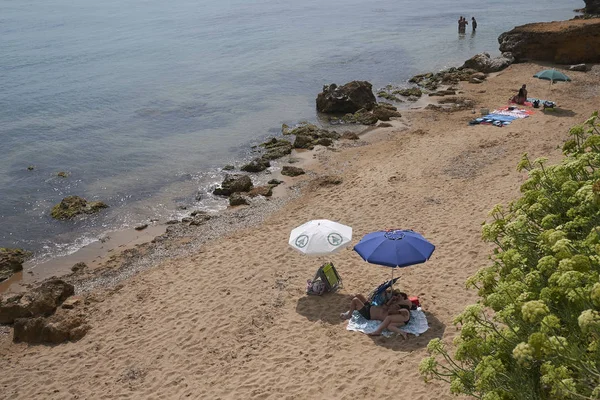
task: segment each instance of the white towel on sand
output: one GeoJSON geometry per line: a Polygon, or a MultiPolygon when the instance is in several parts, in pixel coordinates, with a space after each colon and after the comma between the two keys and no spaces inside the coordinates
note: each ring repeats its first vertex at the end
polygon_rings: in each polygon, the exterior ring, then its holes
{"type": "MultiPolygon", "coordinates": [[[[408,324],[400,328],[403,331],[418,336],[428,330],[429,328],[425,313],[419,308],[416,310],[410,310],[411,318],[408,324]]],[[[348,321],[347,330],[358,331],[365,333],[369,333],[375,331],[382,321],[376,320],[366,320],[358,311],[354,311],[352,318],[348,321]]],[[[394,333],[388,330],[384,330],[382,335],[389,338],[394,333]]]]}

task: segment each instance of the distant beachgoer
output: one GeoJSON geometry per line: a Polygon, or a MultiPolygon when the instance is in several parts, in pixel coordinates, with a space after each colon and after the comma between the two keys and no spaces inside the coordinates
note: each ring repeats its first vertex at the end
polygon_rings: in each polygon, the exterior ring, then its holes
{"type": "Polygon", "coordinates": [[[477,27],[477,22],[475,18],[473,16],[472,19],[472,30],[475,31],[477,27]]]}
{"type": "Polygon", "coordinates": [[[460,16],[458,23],[458,29],[459,33],[465,33],[466,29],[466,25],[468,25],[468,21],[462,16],[460,16]]]}

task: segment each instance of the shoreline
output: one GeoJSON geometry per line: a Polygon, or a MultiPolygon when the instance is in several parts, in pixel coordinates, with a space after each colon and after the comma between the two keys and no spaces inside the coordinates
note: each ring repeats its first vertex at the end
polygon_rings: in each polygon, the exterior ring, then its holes
{"type": "MultiPolygon", "coordinates": [[[[228,231],[213,232],[206,223],[192,229],[206,229],[190,241],[190,227],[173,228],[166,240],[158,242],[160,265],[141,271],[132,259],[130,279],[117,282],[110,289],[93,291],[75,312],[84,313],[92,329],[81,340],[57,346],[32,346],[10,343],[10,334],[0,335],[0,358],[7,373],[0,381],[14,397],[80,398],[115,397],[200,398],[323,398],[387,397],[398,390],[397,376],[403,376],[402,394],[418,400],[453,398],[444,384],[422,382],[417,368],[432,337],[450,344],[458,333],[452,324],[454,316],[477,298],[475,291],[464,288],[465,279],[487,263],[491,245],[481,242],[481,222],[496,203],[506,203],[517,197],[526,175],[515,170],[522,153],[528,152],[532,158],[547,156],[551,163],[561,158],[560,144],[568,138],[568,128],[588,118],[600,98],[600,68],[569,74],[574,82],[552,85],[530,78],[541,66],[526,63],[513,65],[480,84],[461,82],[462,96],[473,100],[475,109],[501,107],[524,81],[531,95],[551,98],[560,105],[554,113],[535,110],[533,115],[504,127],[467,125],[474,115],[472,109],[445,112],[431,109],[405,111],[394,127],[364,134],[361,145],[352,144],[337,151],[321,150],[311,156],[313,173],[297,186],[298,197],[293,197],[259,221],[244,208],[220,218],[228,231]],[[306,280],[311,278],[321,261],[295,252],[287,245],[290,230],[302,223],[322,216],[354,227],[353,243],[372,230],[395,227],[416,229],[437,246],[429,262],[398,271],[403,291],[419,296],[431,328],[418,338],[373,338],[347,330],[338,315],[350,302],[350,293],[367,292],[390,276],[390,269],[365,263],[352,251],[342,251],[330,257],[344,281],[343,290],[323,297],[304,295],[306,280]],[[340,185],[320,185],[319,176],[341,175],[340,185]],[[39,380],[40,367],[47,375],[47,380],[39,380]],[[326,359],[326,366],[314,362],[326,359]]],[[[106,287],[106,281],[97,281],[97,288],[106,287]]]]}

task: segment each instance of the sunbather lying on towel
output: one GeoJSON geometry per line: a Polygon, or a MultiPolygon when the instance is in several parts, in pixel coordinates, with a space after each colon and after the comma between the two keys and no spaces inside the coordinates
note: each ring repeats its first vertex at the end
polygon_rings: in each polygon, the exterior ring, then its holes
{"type": "Polygon", "coordinates": [[[364,295],[358,294],[352,299],[349,311],[339,315],[343,319],[351,319],[353,311],[357,310],[363,317],[369,320],[379,320],[383,322],[376,331],[370,335],[380,335],[382,331],[386,328],[394,332],[399,333],[406,339],[406,333],[399,330],[397,326],[402,326],[410,320],[410,310],[413,306],[412,302],[410,301],[405,293],[399,292],[397,295],[393,295],[391,299],[382,306],[376,306],[371,304],[364,295]]]}

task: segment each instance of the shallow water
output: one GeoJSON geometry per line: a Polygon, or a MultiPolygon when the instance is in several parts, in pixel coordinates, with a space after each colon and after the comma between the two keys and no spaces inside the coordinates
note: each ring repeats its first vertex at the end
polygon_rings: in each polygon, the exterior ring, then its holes
{"type": "Polygon", "coordinates": [[[413,74],[455,65],[483,50],[497,55],[497,35],[523,23],[571,18],[582,1],[549,0],[541,3],[516,1],[432,1],[382,0],[374,3],[352,0],[308,1],[275,0],[247,1],[133,0],[126,3],[114,1],[0,0],[0,151],[0,246],[23,247],[35,251],[39,259],[70,252],[96,239],[107,231],[127,227],[154,217],[166,218],[178,215],[178,204],[198,208],[223,208],[225,203],[206,194],[196,203],[196,191],[204,192],[222,179],[219,167],[250,156],[249,146],[278,133],[282,124],[315,119],[314,99],[324,84],[358,79],[371,81],[376,89],[389,83],[402,84],[413,74]],[[96,216],[71,222],[55,222],[48,216],[51,206],[69,194],[106,201],[112,208],[96,216]],[[457,18],[476,16],[479,26],[476,34],[457,35],[457,18]],[[68,178],[56,177],[58,171],[68,171],[68,178]]]}

